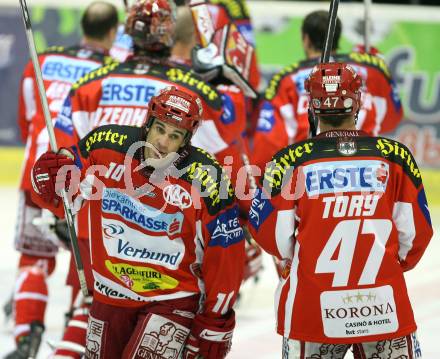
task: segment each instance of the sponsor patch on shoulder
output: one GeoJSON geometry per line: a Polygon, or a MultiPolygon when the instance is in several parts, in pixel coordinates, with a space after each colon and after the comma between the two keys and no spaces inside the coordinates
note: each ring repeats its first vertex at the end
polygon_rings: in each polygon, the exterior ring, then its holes
{"type": "Polygon", "coordinates": [[[252,226],[257,230],[258,230],[260,226],[267,218],[271,214],[274,209],[269,200],[263,195],[263,191],[259,188],[258,188],[255,193],[250,210],[249,217],[249,221],[252,226]]]}
{"type": "Polygon", "coordinates": [[[70,136],[74,135],[73,134],[73,130],[72,113],[71,99],[69,95],[65,100],[63,105],[56,119],[54,127],[65,133],[70,136]]]}
{"type": "Polygon", "coordinates": [[[238,216],[238,207],[236,206],[229,209],[219,215],[213,220],[206,225],[211,235],[211,239],[208,246],[220,246],[224,248],[228,247],[243,240],[244,234],[242,229],[239,223],[238,216]]]}
{"type": "Polygon", "coordinates": [[[257,131],[262,132],[270,132],[272,129],[274,125],[275,121],[274,113],[274,109],[271,103],[267,101],[265,101],[262,106],[260,110],[257,126],[257,131]]]}

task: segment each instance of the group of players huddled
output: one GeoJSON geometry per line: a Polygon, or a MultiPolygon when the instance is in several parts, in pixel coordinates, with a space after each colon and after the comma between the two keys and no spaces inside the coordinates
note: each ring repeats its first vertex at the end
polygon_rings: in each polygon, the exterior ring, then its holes
{"type": "Polygon", "coordinates": [[[262,89],[249,13],[244,0],[212,0],[177,4],[170,0],[135,0],[127,9],[125,25],[118,28],[117,8],[99,0],[89,4],[80,21],[84,36],[79,46],[53,47],[38,55],[59,151],[51,151],[32,63],[27,64],[21,81],[18,120],[27,152],[22,176],[15,247],[22,253],[12,299],[17,347],[6,359],[34,358],[41,344],[48,293],[46,280],[53,271],[58,247],[71,248],[60,191],[65,190],[73,215],[89,296],[83,296],[73,258],[66,281],[72,287],[71,304],[61,341],[55,343],[51,358],[133,359],[138,358],[224,359],[231,349],[235,318],[234,307],[243,281],[256,276],[261,271],[261,248],[273,256],[277,267],[279,285],[275,295],[277,332],[283,337],[282,358],[343,358],[351,347],[356,358],[421,358],[421,352],[403,274],[418,263],[433,233],[421,176],[411,152],[399,142],[378,135],[393,131],[404,116],[400,99],[383,57],[375,49],[336,54],[342,23],[336,22],[331,62],[319,63],[327,30],[327,11],[315,11],[305,16],[300,33],[306,59],[282,69],[262,89]],[[310,136],[316,125],[317,136],[310,136]]]}

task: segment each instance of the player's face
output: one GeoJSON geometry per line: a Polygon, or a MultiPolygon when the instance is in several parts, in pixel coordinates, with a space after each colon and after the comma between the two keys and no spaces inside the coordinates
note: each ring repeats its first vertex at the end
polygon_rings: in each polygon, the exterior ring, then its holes
{"type": "Polygon", "coordinates": [[[148,146],[145,147],[145,158],[162,158],[166,156],[172,152],[177,152],[185,143],[185,139],[187,131],[159,120],[155,119],[147,134],[146,142],[154,146],[157,151],[156,151],[148,146]]]}

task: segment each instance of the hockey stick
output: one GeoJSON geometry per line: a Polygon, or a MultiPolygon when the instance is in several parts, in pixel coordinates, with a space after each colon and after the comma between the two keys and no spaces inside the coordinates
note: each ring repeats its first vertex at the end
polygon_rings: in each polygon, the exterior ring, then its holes
{"type": "MultiPolygon", "coordinates": [[[[330,4],[328,24],[326,36],[325,43],[323,51],[321,55],[320,63],[328,63],[330,59],[330,55],[332,51],[334,36],[335,29],[336,25],[337,15],[339,0],[331,0],[330,4]]],[[[316,136],[317,132],[317,120],[310,109],[308,111],[308,117],[310,129],[310,133],[311,137],[316,136]]]]}
{"type": "Polygon", "coordinates": [[[371,15],[371,10],[372,0],[364,0],[364,42],[365,52],[368,53],[370,52],[370,45],[371,47],[370,39],[370,35],[371,15]]]}
{"type": "Polygon", "coordinates": [[[128,12],[129,9],[128,0],[123,0],[123,4],[126,12],[128,12]]]}
{"type": "MultiPolygon", "coordinates": [[[[49,137],[49,140],[52,151],[57,152],[58,148],[55,137],[53,125],[50,113],[45,90],[40,66],[37,53],[29,14],[26,2],[26,0],[19,0],[22,11],[22,13],[31,60],[33,64],[36,79],[43,110],[44,117],[49,137]]],[[[73,252],[79,279],[81,290],[85,298],[89,295],[86,282],[83,263],[81,257],[78,244],[78,240],[75,232],[72,213],[70,209],[66,192],[63,188],[61,195],[63,202],[66,219],[73,252]]]]}
{"type": "Polygon", "coordinates": [[[339,0],[331,0],[329,12],[328,26],[326,36],[325,44],[321,58],[321,63],[328,63],[329,61],[333,43],[336,24],[338,7],[339,3],[339,0]]]}

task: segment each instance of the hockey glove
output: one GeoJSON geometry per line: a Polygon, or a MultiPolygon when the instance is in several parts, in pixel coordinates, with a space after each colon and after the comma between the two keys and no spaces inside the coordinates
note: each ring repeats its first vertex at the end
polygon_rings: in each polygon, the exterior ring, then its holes
{"type": "Polygon", "coordinates": [[[31,178],[33,187],[35,191],[46,203],[58,205],[60,198],[58,194],[61,189],[68,189],[70,184],[71,176],[70,171],[66,171],[65,176],[64,173],[59,171],[64,165],[74,165],[73,156],[69,151],[70,157],[60,153],[61,150],[66,153],[66,149],[62,149],[56,153],[49,151],[43,154],[35,163],[32,170],[31,178]]]}
{"type": "Polygon", "coordinates": [[[233,330],[235,326],[235,314],[233,310],[231,310],[227,318],[211,318],[201,315],[196,315],[195,319],[194,319],[191,331],[185,346],[183,358],[188,359],[202,358],[205,359],[220,359],[225,358],[231,347],[233,330]]]}

